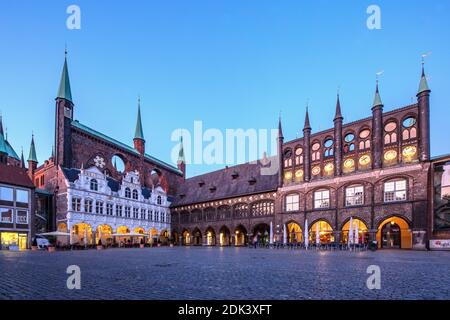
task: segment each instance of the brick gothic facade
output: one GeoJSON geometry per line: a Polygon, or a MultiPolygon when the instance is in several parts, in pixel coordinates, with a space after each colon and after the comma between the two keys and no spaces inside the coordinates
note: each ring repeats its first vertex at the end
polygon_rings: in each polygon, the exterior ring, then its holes
{"type": "Polygon", "coordinates": [[[305,222],[308,220],[310,240],[315,241],[315,232],[319,230],[321,242],[340,242],[347,241],[350,217],[359,227],[358,241],[378,240],[379,247],[391,247],[424,249],[429,235],[428,217],[430,208],[428,198],[430,174],[429,98],[430,92],[423,70],[416,103],[384,113],[377,82],[371,117],[344,124],[338,95],[333,128],[313,134],[307,110],[302,138],[285,142],[280,120],[278,142],[278,157],[270,161],[278,161],[281,169],[275,177],[268,177],[261,174],[261,165],[246,164],[188,179],[179,189],[172,209],[173,234],[180,243],[189,244],[218,245],[244,244],[248,241],[266,241],[272,223],[275,241],[303,242],[305,222]],[[241,187],[233,187],[238,182],[241,187]]]}

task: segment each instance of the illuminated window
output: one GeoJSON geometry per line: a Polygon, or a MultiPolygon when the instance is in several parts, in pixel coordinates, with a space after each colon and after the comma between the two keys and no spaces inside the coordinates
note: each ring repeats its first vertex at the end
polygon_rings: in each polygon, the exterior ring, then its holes
{"type": "Polygon", "coordinates": [[[318,209],[325,208],[329,208],[330,204],[330,194],[329,190],[323,190],[319,191],[316,191],[314,194],[314,208],[318,209]]]}
{"type": "Polygon", "coordinates": [[[320,174],[321,170],[322,169],[318,166],[314,166],[316,167],[313,167],[311,171],[312,173],[312,175],[317,176],[320,174]]]}
{"type": "Polygon", "coordinates": [[[408,162],[413,160],[416,158],[417,152],[417,147],[413,146],[407,146],[403,148],[402,153],[404,161],[408,162]]]}
{"type": "Polygon", "coordinates": [[[90,184],[90,190],[94,191],[98,191],[98,183],[96,179],[91,179],[90,184]]]}
{"type": "Polygon", "coordinates": [[[362,167],[370,165],[371,161],[371,157],[368,155],[364,155],[360,157],[359,162],[360,166],[362,166],[362,167]]]}
{"type": "Polygon", "coordinates": [[[284,162],[284,166],[287,167],[291,167],[292,165],[292,150],[290,149],[288,149],[284,151],[284,156],[283,154],[284,162]]]}
{"type": "Polygon", "coordinates": [[[239,218],[248,217],[248,205],[243,203],[239,204],[236,204],[234,207],[234,217],[239,218]]]}
{"type": "Polygon", "coordinates": [[[304,164],[303,163],[303,149],[301,148],[297,148],[295,152],[295,164],[298,165],[304,164]]]}
{"type": "Polygon", "coordinates": [[[391,202],[402,201],[406,200],[406,197],[407,187],[405,178],[400,180],[390,181],[385,183],[384,186],[384,202],[391,202]]]}
{"type": "Polygon", "coordinates": [[[360,185],[356,186],[351,186],[347,188],[346,189],[346,206],[351,206],[362,205],[364,202],[364,187],[360,185]]]}
{"type": "Polygon", "coordinates": [[[346,159],[344,162],[344,172],[346,173],[353,172],[355,169],[355,162],[354,160],[350,158],[351,159],[346,159]]]}
{"type": "Polygon", "coordinates": [[[389,144],[396,143],[397,141],[397,132],[396,134],[397,124],[394,122],[390,122],[386,124],[384,129],[386,133],[384,138],[384,142],[386,145],[389,144]]]}
{"type": "Polygon", "coordinates": [[[77,212],[81,211],[81,199],[79,198],[73,197],[72,200],[72,210],[77,212]]]}
{"type": "Polygon", "coordinates": [[[320,160],[321,156],[320,155],[320,144],[318,143],[314,143],[312,146],[312,161],[316,161],[320,160]]]}
{"type": "Polygon", "coordinates": [[[325,165],[324,170],[327,176],[328,175],[332,175],[334,172],[334,165],[331,163],[329,163],[325,165]]]}
{"type": "Polygon", "coordinates": [[[273,215],[274,211],[274,202],[272,201],[262,201],[252,205],[251,209],[251,213],[252,217],[264,216],[273,215]]]}
{"type": "Polygon", "coordinates": [[[300,169],[295,172],[295,177],[297,181],[301,181],[303,179],[304,173],[302,169],[300,169]]]}
{"type": "Polygon", "coordinates": [[[390,162],[395,161],[397,158],[397,152],[394,150],[390,150],[386,152],[385,151],[384,157],[385,161],[390,162]]]}
{"type": "Polygon", "coordinates": [[[295,194],[291,194],[293,195],[288,195],[287,194],[285,203],[286,209],[286,211],[298,211],[299,209],[299,195],[295,194]]]}
{"type": "Polygon", "coordinates": [[[284,178],[285,180],[290,181],[292,178],[292,172],[290,171],[288,171],[284,173],[284,178]]]}

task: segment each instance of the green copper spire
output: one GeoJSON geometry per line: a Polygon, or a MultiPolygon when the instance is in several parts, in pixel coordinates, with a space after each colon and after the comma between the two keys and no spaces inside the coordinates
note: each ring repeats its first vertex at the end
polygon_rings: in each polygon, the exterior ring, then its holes
{"type": "Polygon", "coordinates": [[[65,58],[64,65],[61,77],[59,89],[58,93],[57,98],[61,98],[69,101],[72,102],[72,97],[70,83],[68,68],[67,63],[67,49],[65,52],[65,58]]]}
{"type": "Polygon", "coordinates": [[[178,158],[178,163],[185,162],[184,148],[183,143],[183,136],[181,136],[180,139],[180,148],[178,158]]]}
{"type": "Polygon", "coordinates": [[[420,82],[419,87],[418,94],[419,94],[426,91],[431,91],[428,85],[424,69],[424,62],[422,62],[422,73],[420,82]]]}
{"type": "Polygon", "coordinates": [[[38,162],[36,154],[34,139],[34,135],[33,133],[32,137],[30,149],[28,160],[28,161],[32,161],[37,163],[38,162]]]}
{"type": "Polygon", "coordinates": [[[20,162],[21,160],[21,167],[24,168],[25,168],[25,163],[23,151],[23,146],[21,152],[21,157],[20,162]]]}
{"type": "Polygon", "coordinates": [[[0,153],[7,154],[7,148],[4,136],[2,120],[2,116],[0,113],[0,153]]]}
{"type": "Polygon", "coordinates": [[[144,136],[142,126],[141,116],[140,105],[140,97],[138,100],[138,112],[136,126],[135,135],[134,139],[146,140],[144,138],[144,136]]]}
{"type": "Polygon", "coordinates": [[[383,104],[381,100],[381,98],[379,92],[378,84],[378,80],[377,78],[376,88],[376,92],[373,104],[373,107],[382,106],[383,104]]]}

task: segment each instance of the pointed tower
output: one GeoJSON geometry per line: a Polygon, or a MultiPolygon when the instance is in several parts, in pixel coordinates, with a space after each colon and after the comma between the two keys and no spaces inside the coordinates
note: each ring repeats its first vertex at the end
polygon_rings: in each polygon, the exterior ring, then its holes
{"type": "Polygon", "coordinates": [[[21,168],[25,168],[25,163],[23,151],[23,147],[22,146],[21,155],[21,168]]]}
{"type": "Polygon", "coordinates": [[[307,105],[306,111],[304,128],[303,129],[303,135],[304,133],[303,141],[304,163],[304,179],[306,182],[310,181],[311,177],[311,127],[309,117],[309,109],[307,105]]]}
{"type": "Polygon", "coordinates": [[[180,139],[180,148],[177,162],[177,166],[179,170],[183,172],[183,179],[187,178],[186,177],[186,167],[184,151],[183,138],[183,136],[181,136],[180,139]]]}
{"type": "Polygon", "coordinates": [[[135,149],[142,155],[146,154],[145,153],[145,141],[142,126],[141,116],[140,103],[140,97],[138,100],[138,110],[136,126],[134,139],[133,140],[135,149]]]}
{"type": "Polygon", "coordinates": [[[431,91],[428,85],[425,73],[424,66],[424,61],[422,61],[422,73],[418,91],[417,95],[419,114],[419,118],[418,120],[420,136],[419,138],[420,160],[423,161],[428,161],[430,158],[430,93],[431,91]]]}
{"type": "Polygon", "coordinates": [[[277,141],[279,166],[278,175],[278,187],[282,187],[283,183],[283,174],[284,176],[283,169],[283,148],[284,138],[282,128],[282,126],[281,113],[279,117],[278,128],[278,136],[277,141]]]}
{"type": "Polygon", "coordinates": [[[373,132],[372,136],[373,156],[373,168],[378,169],[382,168],[383,150],[383,105],[379,92],[378,78],[376,84],[376,89],[375,96],[372,108],[372,132],[373,132]]]}
{"type": "Polygon", "coordinates": [[[342,152],[343,148],[342,134],[343,120],[340,103],[340,97],[338,92],[337,97],[336,108],[334,120],[334,158],[335,176],[342,176],[342,166],[343,156],[342,152]]]}
{"type": "Polygon", "coordinates": [[[64,167],[71,168],[72,166],[71,128],[71,123],[73,119],[73,111],[74,107],[71,90],[67,60],[67,51],[66,49],[64,62],[58,93],[56,99],[56,111],[55,134],[55,154],[54,159],[55,163],[64,167]]]}
{"type": "Polygon", "coordinates": [[[34,181],[34,174],[37,167],[38,162],[37,158],[36,153],[34,138],[34,134],[33,133],[32,137],[29,154],[28,161],[28,174],[31,180],[34,181]]]}
{"type": "Polygon", "coordinates": [[[2,115],[0,113],[0,163],[5,164],[7,164],[8,154],[6,142],[4,135],[2,119],[2,115]]]}

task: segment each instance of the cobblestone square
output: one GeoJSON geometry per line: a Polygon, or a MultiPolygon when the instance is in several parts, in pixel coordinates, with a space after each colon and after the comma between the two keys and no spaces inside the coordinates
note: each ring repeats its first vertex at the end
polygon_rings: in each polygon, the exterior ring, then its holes
{"type": "Polygon", "coordinates": [[[185,247],[140,249],[118,249],[63,252],[0,252],[0,299],[162,299],[324,299],[450,299],[450,253],[389,250],[373,252],[333,252],[235,248],[185,247]],[[381,290],[369,290],[366,285],[367,269],[371,264],[381,267],[381,290]],[[68,265],[78,265],[81,269],[81,290],[69,290],[66,286],[68,265]]]}

